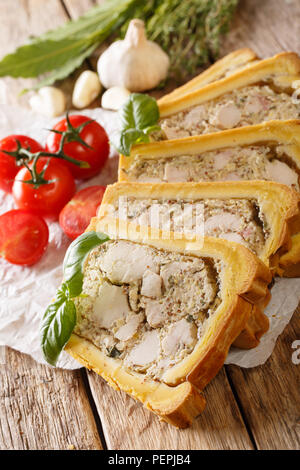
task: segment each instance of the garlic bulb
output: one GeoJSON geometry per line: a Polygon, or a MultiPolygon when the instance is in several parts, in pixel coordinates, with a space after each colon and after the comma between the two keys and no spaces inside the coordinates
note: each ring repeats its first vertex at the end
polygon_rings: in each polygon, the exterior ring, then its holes
{"type": "Polygon", "coordinates": [[[47,86],[43,87],[29,99],[29,103],[32,110],[50,117],[55,117],[61,115],[65,111],[66,107],[66,98],[63,92],[59,89],[51,86],[47,86]]]}
{"type": "Polygon", "coordinates": [[[166,78],[169,66],[169,58],[165,52],[154,42],[147,40],[145,32],[144,21],[137,19],[133,19],[130,22],[124,40],[115,41],[99,58],[97,67],[101,83],[107,88],[118,86],[126,88],[132,92],[140,92],[151,89],[157,86],[160,82],[166,78]]]}
{"type": "Polygon", "coordinates": [[[82,72],[78,78],[75,83],[73,92],[72,97],[72,104],[77,108],[81,109],[91,104],[94,100],[99,94],[101,90],[101,84],[98,77],[97,73],[92,71],[87,70],[82,72]]]}
{"type": "Polygon", "coordinates": [[[125,88],[115,86],[117,87],[108,88],[110,89],[106,90],[102,96],[101,105],[103,108],[112,110],[116,111],[120,109],[126,101],[127,100],[129,95],[130,95],[130,91],[125,88]]]}

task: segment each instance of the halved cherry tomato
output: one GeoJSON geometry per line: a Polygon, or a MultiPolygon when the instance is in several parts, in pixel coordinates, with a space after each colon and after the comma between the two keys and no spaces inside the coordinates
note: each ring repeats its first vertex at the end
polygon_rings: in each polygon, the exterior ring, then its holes
{"type": "Polygon", "coordinates": [[[103,186],[90,186],[80,191],[68,202],[59,215],[59,222],[62,228],[69,238],[74,239],[83,233],[87,227],[92,217],[96,215],[96,211],[102,200],[106,188],[103,186]]]}
{"type": "Polygon", "coordinates": [[[17,141],[19,141],[22,148],[29,150],[33,153],[38,152],[43,150],[43,148],[38,142],[31,138],[23,135],[11,135],[6,137],[0,141],[0,188],[6,192],[11,192],[12,186],[16,175],[20,168],[16,163],[16,159],[12,156],[6,154],[2,150],[13,152],[17,150],[17,141]]]}
{"type": "MultiPolygon", "coordinates": [[[[27,183],[32,177],[28,169],[24,167],[17,173],[12,190],[14,200],[18,209],[27,209],[35,213],[51,219],[57,219],[60,211],[71,198],[74,194],[76,189],[74,179],[68,168],[61,162],[52,157],[44,174],[44,178],[50,182],[46,184],[42,184],[36,189],[33,184],[27,183]]],[[[43,157],[37,161],[37,171],[41,172],[50,159],[43,157]]]]}
{"type": "MultiPolygon", "coordinates": [[[[72,173],[75,178],[82,179],[86,179],[98,174],[104,165],[109,155],[109,141],[106,133],[102,126],[96,122],[85,116],[77,115],[71,115],[68,118],[71,125],[75,130],[86,122],[91,121],[83,127],[78,136],[89,146],[85,146],[74,138],[71,131],[69,137],[67,137],[66,142],[63,146],[63,150],[66,155],[80,161],[86,162],[89,166],[88,168],[81,168],[72,163],[64,161],[72,173]]],[[[61,133],[70,130],[66,117],[56,124],[53,128],[55,132],[50,132],[47,138],[46,145],[47,152],[55,153],[59,150],[62,137],[61,133]]]]}
{"type": "Polygon", "coordinates": [[[0,255],[12,264],[23,265],[31,265],[37,262],[42,256],[48,244],[49,231],[46,222],[39,216],[24,210],[12,210],[0,216],[0,255]]]}

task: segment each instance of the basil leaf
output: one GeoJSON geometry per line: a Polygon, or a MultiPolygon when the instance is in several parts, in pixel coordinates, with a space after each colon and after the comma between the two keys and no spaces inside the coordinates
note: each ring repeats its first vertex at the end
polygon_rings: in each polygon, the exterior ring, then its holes
{"type": "Polygon", "coordinates": [[[156,100],[148,95],[144,94],[136,93],[132,93],[122,107],[120,111],[120,116],[121,120],[122,130],[129,129],[135,129],[142,130],[153,125],[158,123],[159,117],[159,111],[158,106],[156,100]]]}
{"type": "Polygon", "coordinates": [[[41,326],[41,345],[44,356],[47,362],[54,366],[55,366],[59,355],[68,341],[75,326],[76,322],[76,310],[74,302],[66,296],[66,285],[63,284],[61,288],[58,291],[54,302],[49,305],[44,314],[41,326]]]}
{"type": "Polygon", "coordinates": [[[69,296],[72,298],[77,296],[82,292],[83,274],[82,268],[84,260],[88,253],[95,247],[109,240],[108,236],[102,233],[97,233],[93,231],[83,233],[83,234],[74,240],[69,247],[66,253],[63,266],[65,283],[68,289],[69,296]]]}
{"type": "Polygon", "coordinates": [[[51,365],[55,365],[60,353],[68,341],[75,326],[76,322],[76,308],[72,298],[81,294],[83,281],[83,264],[86,256],[93,248],[109,240],[108,236],[102,233],[97,233],[92,231],[83,234],[75,240],[73,242],[68,249],[64,261],[64,273],[65,281],[57,292],[54,302],[49,305],[44,314],[41,325],[41,345],[44,357],[51,365]]]}
{"type": "Polygon", "coordinates": [[[146,143],[150,140],[148,135],[141,130],[133,129],[128,129],[121,133],[117,133],[111,137],[111,141],[114,146],[118,151],[120,153],[124,155],[129,155],[130,153],[131,147],[133,143],[137,144],[142,142],[146,143]]]}
{"type": "Polygon", "coordinates": [[[120,131],[113,134],[111,139],[112,145],[116,148],[118,152],[129,157],[132,145],[150,142],[149,134],[160,129],[161,128],[157,125],[159,118],[159,110],[156,100],[148,95],[136,93],[132,93],[119,112],[121,127],[120,131]]]}

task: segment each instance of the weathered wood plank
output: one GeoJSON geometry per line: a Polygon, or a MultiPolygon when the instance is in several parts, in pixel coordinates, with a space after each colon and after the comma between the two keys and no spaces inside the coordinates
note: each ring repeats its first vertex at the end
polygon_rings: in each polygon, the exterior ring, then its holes
{"type": "MultiPolygon", "coordinates": [[[[1,348],[0,369],[0,449],[65,449],[70,448],[87,449],[101,449],[101,444],[85,388],[81,370],[76,372],[57,370],[36,363],[28,357],[13,350],[1,348]]],[[[38,34],[64,23],[68,17],[62,5],[60,0],[50,0],[46,2],[38,0],[16,0],[12,1],[0,0],[0,57],[12,51],[26,40],[30,34],[38,34]]],[[[4,92],[1,96],[8,104],[27,104],[27,96],[19,99],[18,94],[29,83],[22,79],[1,78],[0,83],[4,92]]],[[[30,80],[29,84],[33,84],[35,80],[30,80]]]]}
{"type": "MultiPolygon", "coordinates": [[[[8,53],[13,52],[15,48],[25,43],[30,35],[39,35],[47,30],[52,29],[64,23],[68,18],[60,0],[47,0],[47,2],[42,2],[39,0],[16,0],[12,1],[0,0],[0,58],[8,53]]],[[[9,77],[1,78],[0,81],[1,100],[8,104],[18,104],[24,106],[28,106],[28,95],[22,96],[18,94],[26,87],[32,86],[38,81],[33,79],[14,79],[9,77]]]]}
{"type": "Polygon", "coordinates": [[[299,309],[288,326],[278,340],[274,351],[269,360],[262,366],[250,369],[245,369],[234,366],[227,366],[227,370],[239,397],[245,416],[253,435],[258,449],[276,450],[281,449],[300,450],[300,408],[299,401],[300,379],[300,365],[292,362],[292,355],[295,351],[292,347],[293,342],[300,339],[299,309]]]}
{"type": "MultiPolygon", "coordinates": [[[[156,418],[129,397],[122,393],[118,393],[110,389],[103,380],[92,373],[88,374],[91,387],[103,425],[105,434],[109,447],[113,449],[151,448],[157,449],[178,448],[182,449],[197,448],[247,448],[251,447],[251,443],[242,423],[235,400],[232,395],[223,371],[207,389],[208,405],[206,410],[192,429],[185,431],[178,431],[163,423],[159,423],[156,418]],[[232,415],[239,416],[239,425],[232,425],[232,415]],[[238,442],[236,430],[241,427],[242,442],[238,442]],[[218,423],[225,423],[224,428],[218,429],[218,423]],[[233,408],[237,413],[231,413],[233,408]],[[228,401],[232,404],[229,408],[228,401]]],[[[299,6],[294,2],[267,0],[263,2],[259,0],[245,0],[240,3],[239,11],[234,21],[232,32],[228,35],[223,44],[222,55],[236,48],[243,47],[251,47],[264,58],[284,49],[291,50],[295,47],[297,22],[291,19],[299,17],[300,11],[299,6]]],[[[258,429],[256,433],[257,445],[262,449],[265,445],[259,434],[264,427],[264,421],[260,414],[258,429]]],[[[73,4],[73,15],[76,17],[83,12],[79,1],[65,0],[65,4],[73,4]]],[[[260,396],[260,391],[255,382],[248,381],[244,386],[249,388],[248,393],[260,396]]],[[[248,409],[250,404],[243,401],[244,393],[244,387],[240,386],[237,390],[240,403],[248,409]]],[[[274,431],[273,435],[280,431],[282,425],[273,419],[274,431]]],[[[265,377],[269,389],[272,385],[272,377],[265,377]]],[[[230,368],[230,375],[233,385],[237,385],[230,368]]],[[[252,370],[259,372],[265,370],[263,366],[252,370]]],[[[294,409],[292,395],[288,404],[294,409]]],[[[276,358],[281,352],[276,349],[273,354],[276,358]]],[[[234,369],[247,374],[247,370],[236,368],[234,369]]],[[[285,371],[287,381],[291,371],[285,371]]],[[[276,395],[277,402],[281,395],[276,395]]]]}
{"type": "MultiPolygon", "coordinates": [[[[76,19],[77,18],[83,14],[90,8],[95,5],[101,3],[101,0],[97,2],[96,0],[62,0],[63,3],[69,15],[72,19],[76,19]]],[[[102,4],[103,2],[105,0],[102,0],[102,4]]]]}
{"type": "Polygon", "coordinates": [[[73,371],[61,370],[38,364],[28,356],[6,348],[5,364],[0,365],[0,450],[15,449],[21,450],[28,449],[34,450],[57,449],[102,449],[95,422],[85,389],[81,370],[73,371]]]}
{"type": "MultiPolygon", "coordinates": [[[[246,419],[255,439],[257,447],[261,449],[294,449],[299,448],[299,366],[293,364],[291,360],[292,350],[291,345],[294,340],[300,338],[300,321],[299,314],[295,314],[291,323],[280,337],[270,359],[263,366],[251,369],[244,369],[234,366],[227,367],[228,372],[239,398],[246,419]]],[[[252,47],[260,57],[267,57],[284,50],[292,50],[300,53],[300,3],[296,0],[266,0],[262,2],[258,0],[245,0],[240,3],[239,12],[235,19],[232,30],[223,43],[222,55],[238,47],[252,47]]]]}
{"type": "Polygon", "coordinates": [[[109,449],[127,450],[138,449],[181,449],[252,449],[253,447],[240,414],[239,410],[226,377],[224,370],[221,370],[217,377],[209,385],[205,391],[207,406],[201,416],[196,420],[191,428],[184,430],[179,430],[165,423],[159,421],[158,417],[153,414],[123,392],[117,392],[107,385],[104,380],[91,371],[88,375],[92,392],[100,416],[107,445],[109,449]]]}
{"type": "Polygon", "coordinates": [[[298,0],[241,0],[239,3],[238,12],[234,19],[230,33],[225,38],[222,44],[222,55],[240,47],[251,47],[260,57],[267,57],[284,50],[291,50],[300,53],[300,5],[298,0]]]}
{"type": "Polygon", "coordinates": [[[4,0],[0,0],[0,12],[1,10],[0,20],[1,28],[0,33],[1,37],[0,48],[0,55],[12,52],[17,47],[23,45],[29,36],[39,35],[48,30],[53,29],[66,21],[67,17],[60,0],[48,0],[44,2],[40,0],[16,0],[10,1],[4,0]]]}

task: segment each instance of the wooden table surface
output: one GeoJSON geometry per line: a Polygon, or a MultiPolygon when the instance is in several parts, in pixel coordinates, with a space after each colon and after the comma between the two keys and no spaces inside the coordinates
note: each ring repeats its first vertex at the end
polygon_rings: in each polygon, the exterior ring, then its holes
{"type": "MultiPolygon", "coordinates": [[[[83,369],[72,371],[54,369],[34,362],[30,357],[7,348],[2,353],[0,359],[0,449],[180,449],[300,449],[299,366],[292,363],[292,343],[300,337],[299,313],[297,312],[288,326],[279,338],[271,358],[262,366],[250,369],[243,369],[236,366],[225,366],[206,389],[207,407],[191,428],[181,431],[161,422],[152,414],[123,393],[112,390],[99,376],[83,369]]],[[[267,57],[283,50],[293,50],[300,53],[300,0],[241,0],[231,33],[225,39],[222,46],[222,55],[234,49],[249,45],[260,57],[267,57]]],[[[97,2],[92,0],[0,0],[0,57],[11,51],[24,42],[29,35],[37,35],[68,20],[77,17],[97,2]]],[[[18,91],[24,88],[24,80],[0,79],[0,86],[6,90],[6,100],[10,103],[26,103],[27,97],[17,97],[18,91]]],[[[69,78],[64,85],[67,89],[75,78],[69,78]]],[[[94,61],[90,60],[83,67],[93,67],[94,61]]]]}

